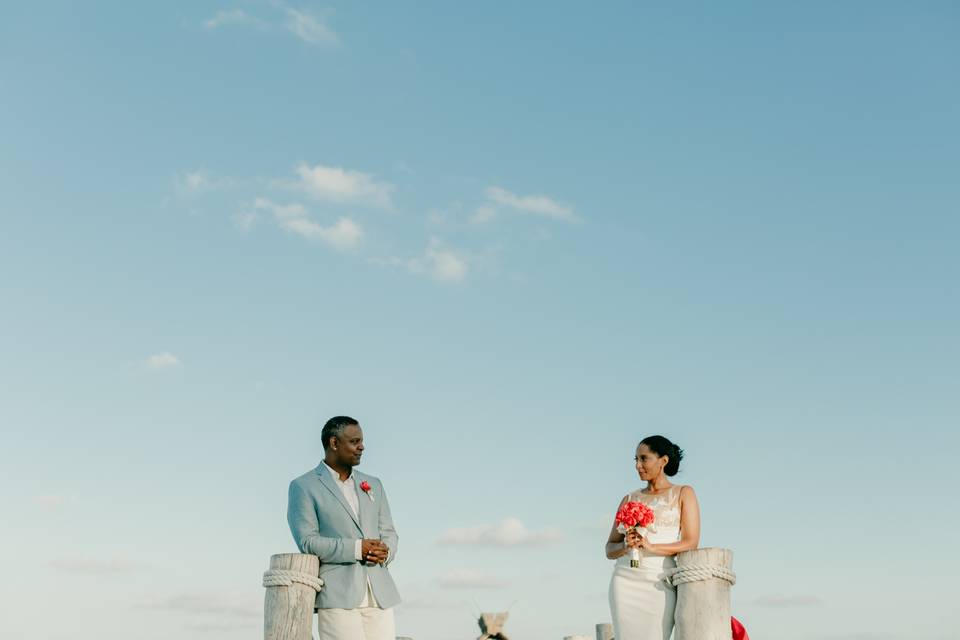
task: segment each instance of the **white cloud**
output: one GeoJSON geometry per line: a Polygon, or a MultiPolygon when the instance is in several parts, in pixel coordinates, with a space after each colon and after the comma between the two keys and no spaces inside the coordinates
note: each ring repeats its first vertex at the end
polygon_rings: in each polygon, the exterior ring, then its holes
{"type": "Polygon", "coordinates": [[[235,9],[231,10],[219,10],[216,15],[204,22],[204,27],[209,30],[213,30],[225,25],[238,24],[262,24],[260,20],[251,16],[241,9],[235,9]]]}
{"type": "Polygon", "coordinates": [[[444,533],[438,540],[438,544],[461,545],[478,545],[503,547],[537,545],[557,541],[561,537],[558,531],[551,529],[546,529],[539,531],[529,531],[519,519],[513,518],[508,518],[497,524],[451,529],[444,533]]]}
{"type": "Polygon", "coordinates": [[[449,283],[459,283],[467,276],[468,264],[465,258],[452,250],[432,241],[426,249],[422,263],[428,274],[438,282],[449,283]]]}
{"type": "Polygon", "coordinates": [[[125,573],[135,570],[139,567],[130,560],[119,556],[107,559],[102,559],[86,556],[65,556],[54,560],[50,563],[51,567],[65,572],[81,574],[98,575],[125,573]]]}
{"type": "Polygon", "coordinates": [[[465,279],[469,271],[470,265],[469,258],[460,252],[445,246],[443,242],[437,238],[431,238],[430,242],[421,256],[412,258],[373,258],[369,262],[382,266],[399,267],[414,275],[426,276],[442,284],[459,284],[465,279]]]}
{"type": "Polygon", "coordinates": [[[258,218],[257,214],[252,211],[243,211],[233,215],[234,224],[240,229],[246,232],[251,230],[255,224],[258,218]]]}
{"type": "Polygon", "coordinates": [[[299,179],[294,186],[304,191],[318,200],[337,203],[351,203],[369,205],[386,209],[393,209],[391,194],[394,188],[391,184],[377,181],[372,175],[342,168],[320,165],[312,166],[301,164],[295,169],[299,179]]]}
{"type": "Polygon", "coordinates": [[[306,11],[285,7],[284,11],[286,16],[284,27],[303,41],[313,45],[336,45],[339,41],[337,34],[319,18],[306,11]]]}
{"type": "Polygon", "coordinates": [[[475,588],[498,588],[507,586],[506,582],[487,573],[468,569],[459,569],[447,573],[438,579],[439,585],[445,588],[460,588],[464,589],[475,588]]]}
{"type": "Polygon", "coordinates": [[[148,368],[157,370],[177,366],[181,364],[179,358],[175,355],[169,352],[163,352],[161,353],[153,354],[146,359],[145,363],[148,368]]]}
{"type": "Polygon", "coordinates": [[[183,177],[183,184],[187,190],[193,191],[197,191],[203,188],[203,187],[208,181],[208,179],[202,171],[198,171],[194,172],[188,173],[183,177]]]}
{"type": "Polygon", "coordinates": [[[184,593],[162,597],[154,598],[140,606],[141,608],[207,615],[213,614],[230,616],[248,619],[256,619],[262,615],[262,608],[257,601],[244,594],[210,593],[184,593]]]}
{"type": "Polygon", "coordinates": [[[307,217],[307,210],[303,205],[296,203],[285,205],[276,204],[264,198],[256,198],[254,208],[272,213],[279,226],[285,230],[311,240],[319,241],[337,250],[347,250],[355,248],[359,243],[364,235],[361,227],[349,218],[341,217],[331,226],[325,227],[307,217]]]}
{"type": "Polygon", "coordinates": [[[427,222],[432,225],[438,226],[446,224],[450,218],[449,214],[445,211],[437,209],[432,209],[427,212],[426,217],[427,222]]]}
{"type": "Polygon", "coordinates": [[[497,211],[495,207],[488,205],[483,205],[476,208],[473,215],[470,220],[473,224],[484,224],[494,219],[497,215],[497,211]]]}
{"type": "Polygon", "coordinates": [[[205,173],[201,170],[188,172],[177,177],[176,182],[178,188],[181,192],[190,193],[198,193],[203,191],[209,180],[205,173]]]}
{"type": "Polygon", "coordinates": [[[233,186],[234,182],[231,178],[225,177],[212,177],[203,168],[178,175],[175,180],[176,186],[180,192],[193,195],[217,189],[224,189],[233,186]]]}
{"type": "Polygon", "coordinates": [[[822,600],[818,596],[812,595],[771,595],[759,597],[750,603],[757,606],[777,608],[798,607],[805,607],[818,606],[822,604],[822,600]]]}
{"type": "Polygon", "coordinates": [[[573,208],[562,204],[546,196],[538,195],[519,196],[507,190],[497,186],[491,186],[486,189],[485,194],[488,199],[497,204],[511,208],[524,213],[555,219],[572,221],[576,219],[573,208]]]}
{"type": "Polygon", "coordinates": [[[432,238],[422,256],[408,259],[392,258],[384,260],[373,260],[377,264],[402,267],[412,274],[427,276],[438,282],[445,284],[456,284],[464,281],[469,269],[469,263],[467,258],[459,252],[449,248],[438,238],[432,238]]]}
{"type": "Polygon", "coordinates": [[[257,198],[254,203],[254,208],[267,211],[273,214],[278,221],[290,220],[303,218],[307,216],[307,211],[305,207],[298,203],[294,203],[286,205],[279,205],[265,198],[257,198]]]}
{"type": "Polygon", "coordinates": [[[360,226],[348,218],[340,217],[333,226],[324,227],[314,222],[304,218],[296,218],[284,221],[281,225],[288,230],[309,239],[316,239],[334,248],[341,250],[351,249],[357,245],[363,236],[363,232],[360,226]]]}

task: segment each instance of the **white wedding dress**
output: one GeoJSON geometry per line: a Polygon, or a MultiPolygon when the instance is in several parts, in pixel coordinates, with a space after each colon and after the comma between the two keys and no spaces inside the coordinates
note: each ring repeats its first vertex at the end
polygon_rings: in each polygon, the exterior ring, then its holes
{"type": "MultiPolygon", "coordinates": [[[[674,626],[675,591],[662,581],[665,571],[676,566],[674,557],[656,556],[641,550],[640,568],[631,568],[629,553],[617,559],[609,587],[609,600],[616,640],[669,640],[674,626]]],[[[673,486],[667,492],[654,496],[645,494],[638,490],[631,493],[628,500],[642,502],[651,507],[655,516],[654,525],[655,531],[648,532],[647,538],[655,544],[676,542],[679,538],[680,528],[680,486],[673,486]]]]}

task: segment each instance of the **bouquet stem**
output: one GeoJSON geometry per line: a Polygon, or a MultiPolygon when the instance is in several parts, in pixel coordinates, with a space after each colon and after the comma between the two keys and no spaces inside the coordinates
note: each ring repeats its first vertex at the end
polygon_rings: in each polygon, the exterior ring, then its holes
{"type": "Polygon", "coordinates": [[[631,568],[640,568],[640,550],[635,548],[630,548],[630,564],[631,568]]]}

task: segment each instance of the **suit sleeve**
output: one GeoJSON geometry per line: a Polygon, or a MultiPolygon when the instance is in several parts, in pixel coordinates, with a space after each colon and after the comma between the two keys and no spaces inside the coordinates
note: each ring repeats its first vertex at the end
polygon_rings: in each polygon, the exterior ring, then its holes
{"type": "Polygon", "coordinates": [[[398,537],[385,491],[381,481],[380,486],[381,499],[379,501],[379,529],[381,540],[386,544],[389,549],[388,559],[384,564],[389,565],[396,558],[398,545],[398,537]]]}
{"type": "Polygon", "coordinates": [[[298,547],[301,552],[318,556],[322,563],[354,563],[357,538],[333,538],[321,536],[314,501],[300,485],[294,481],[289,486],[287,519],[291,532],[298,547]]]}

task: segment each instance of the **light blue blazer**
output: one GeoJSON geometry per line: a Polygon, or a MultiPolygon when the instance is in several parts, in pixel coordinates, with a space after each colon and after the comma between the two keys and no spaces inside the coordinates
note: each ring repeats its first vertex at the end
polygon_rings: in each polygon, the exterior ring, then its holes
{"type": "Polygon", "coordinates": [[[322,462],[315,468],[290,482],[287,519],[293,536],[301,552],[318,556],[320,560],[320,577],[325,583],[316,598],[316,608],[356,609],[363,600],[368,578],[378,605],[385,609],[400,603],[400,597],[391,576],[385,566],[368,566],[355,559],[355,541],[362,538],[382,540],[390,549],[387,565],[397,557],[398,538],[381,481],[377,478],[352,470],[352,479],[356,483],[359,502],[359,518],[355,517],[341,490],[334,482],[327,466],[322,462]],[[359,486],[364,480],[370,484],[373,501],[359,486]]]}

